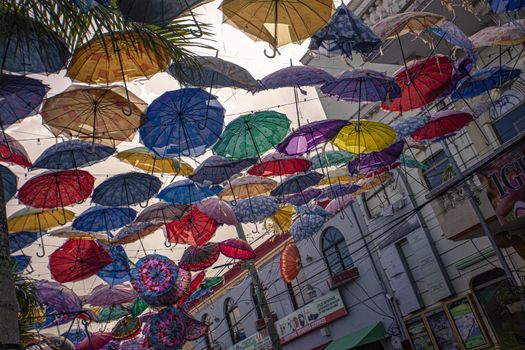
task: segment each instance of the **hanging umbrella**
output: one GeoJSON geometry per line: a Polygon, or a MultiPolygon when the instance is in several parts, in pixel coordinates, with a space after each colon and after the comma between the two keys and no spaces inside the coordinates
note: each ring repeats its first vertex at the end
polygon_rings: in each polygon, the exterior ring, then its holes
{"type": "Polygon", "coordinates": [[[385,124],[378,122],[366,120],[360,121],[353,120],[348,122],[350,124],[342,128],[334,139],[332,144],[345,151],[356,154],[375,152],[382,150],[392,144],[396,138],[396,133],[391,127],[385,124]]]}
{"type": "Polygon", "coordinates": [[[35,284],[36,297],[39,303],[52,308],[57,312],[68,313],[74,313],[82,310],[82,301],[73,290],[63,285],[56,282],[44,280],[38,280],[35,284]]]}
{"type": "Polygon", "coordinates": [[[285,87],[297,87],[321,85],[333,81],[335,78],[325,71],[319,68],[310,66],[289,66],[276,71],[268,75],[261,80],[261,84],[267,89],[275,89],[285,87]]]}
{"type": "Polygon", "coordinates": [[[463,49],[474,62],[476,59],[476,55],[474,51],[474,46],[472,42],[464,32],[460,28],[450,21],[444,20],[439,23],[434,27],[427,28],[425,31],[433,34],[438,38],[442,38],[458,48],[463,49]]]}
{"type": "Polygon", "coordinates": [[[184,179],[173,183],[163,189],[157,196],[159,198],[171,204],[192,204],[206,198],[218,194],[222,190],[222,186],[202,186],[188,179],[184,179]]]}
{"type": "Polygon", "coordinates": [[[139,318],[128,315],[118,321],[114,327],[112,331],[113,339],[120,341],[130,339],[135,337],[141,333],[142,322],[139,318]]]}
{"type": "Polygon", "coordinates": [[[348,171],[351,176],[373,176],[377,174],[391,169],[398,165],[399,165],[399,158],[403,151],[404,145],[404,141],[398,141],[383,150],[362,155],[358,158],[350,162],[347,167],[348,171]]]}
{"type": "Polygon", "coordinates": [[[371,28],[376,35],[383,41],[389,38],[410,34],[416,35],[428,28],[433,27],[445,19],[443,16],[427,12],[401,12],[384,18],[374,24],[371,28]]]}
{"type": "Polygon", "coordinates": [[[63,227],[49,231],[49,236],[61,238],[72,239],[95,239],[101,241],[107,241],[107,235],[100,233],[95,232],[89,233],[73,229],[71,226],[63,227]]]}
{"type": "Polygon", "coordinates": [[[394,73],[394,79],[401,89],[401,95],[391,101],[383,102],[380,107],[389,111],[405,112],[422,107],[436,100],[449,86],[451,82],[454,66],[454,62],[450,58],[441,55],[437,55],[426,58],[412,61],[394,73]]]}
{"type": "Polygon", "coordinates": [[[325,220],[326,219],[321,216],[313,214],[306,214],[300,216],[292,225],[290,229],[290,233],[296,242],[311,237],[320,231],[324,224],[325,220]]]}
{"type": "Polygon", "coordinates": [[[358,52],[365,57],[378,51],[381,44],[381,41],[372,30],[343,3],[341,3],[327,25],[313,35],[308,48],[312,53],[327,57],[339,56],[343,55],[351,59],[353,52],[358,52]]]}
{"type": "Polygon", "coordinates": [[[239,199],[244,199],[267,194],[277,186],[277,182],[271,179],[257,176],[242,176],[244,177],[239,177],[230,182],[228,186],[225,187],[223,191],[219,193],[219,197],[224,200],[231,200],[235,201],[239,199]]]}
{"type": "Polygon", "coordinates": [[[166,92],[151,103],[147,110],[148,120],[140,129],[140,135],[142,143],[156,154],[161,157],[197,156],[202,154],[219,139],[224,125],[224,117],[225,109],[214,96],[199,88],[185,88],[166,92]]]}
{"type": "Polygon", "coordinates": [[[330,213],[318,205],[311,203],[310,203],[297,207],[297,214],[300,215],[313,215],[320,216],[324,218],[329,218],[331,217],[330,213]]]}
{"type": "Polygon", "coordinates": [[[106,307],[99,308],[99,307],[92,308],[95,312],[94,316],[92,316],[95,322],[102,323],[107,323],[112,321],[116,321],[125,316],[129,314],[129,311],[119,304],[114,306],[106,307]]]}
{"type": "Polygon", "coordinates": [[[50,350],[75,350],[75,346],[74,345],[71,341],[64,337],[60,336],[45,336],[45,341],[47,345],[48,345],[50,350]]]}
{"type": "Polygon", "coordinates": [[[325,177],[319,182],[318,186],[333,185],[337,184],[354,183],[358,181],[362,177],[356,176],[350,176],[346,167],[344,168],[337,168],[333,170],[328,171],[325,177]]]}
{"type": "Polygon", "coordinates": [[[57,281],[61,283],[79,281],[87,278],[95,274],[113,261],[111,257],[103,248],[100,244],[95,241],[82,239],[78,240],[73,239],[67,241],[63,245],[50,255],[49,260],[49,267],[52,277],[57,281]]]}
{"type": "Polygon", "coordinates": [[[438,112],[431,115],[430,120],[421,128],[412,133],[411,136],[415,141],[430,140],[436,140],[450,136],[461,129],[473,120],[473,116],[465,112],[450,110],[446,110],[438,112]]]}
{"type": "Polygon", "coordinates": [[[163,158],[159,157],[145,147],[136,147],[131,149],[120,152],[116,155],[118,159],[144,171],[151,173],[160,173],[173,174],[183,176],[189,175],[193,172],[193,168],[187,163],[181,159],[163,158]]]}
{"type": "Polygon", "coordinates": [[[100,206],[95,206],[88,209],[78,216],[73,222],[72,227],[76,230],[87,232],[107,232],[124,226],[132,222],[136,215],[136,211],[130,208],[116,208],[100,206]]]}
{"type": "Polygon", "coordinates": [[[242,223],[254,223],[259,222],[272,215],[279,210],[279,206],[274,198],[267,196],[257,196],[255,197],[241,200],[233,207],[237,220],[242,223]]]}
{"type": "Polygon", "coordinates": [[[289,156],[278,152],[274,152],[267,155],[262,158],[260,163],[257,163],[246,172],[251,175],[256,175],[265,177],[270,176],[277,176],[290,175],[299,172],[305,172],[312,166],[311,162],[302,156],[289,156]]]}
{"type": "Polygon", "coordinates": [[[174,20],[190,12],[197,7],[210,2],[210,0],[190,0],[180,1],[158,0],[117,0],[117,5],[126,20],[131,20],[140,23],[154,25],[160,27],[164,27],[170,24],[174,20]]]}
{"type": "Polygon", "coordinates": [[[33,164],[32,168],[60,170],[75,169],[90,166],[106,159],[115,152],[114,148],[98,144],[92,144],[78,140],[69,140],[64,142],[58,143],[46,149],[33,164]]]}
{"type": "Polygon", "coordinates": [[[132,141],[135,132],[143,124],[146,103],[133,94],[128,94],[131,102],[129,106],[122,87],[115,87],[71,87],[65,91],[46,100],[43,106],[41,114],[45,124],[50,127],[52,133],[56,136],[63,134],[69,137],[77,137],[83,139],[91,139],[93,143],[98,142],[113,145],[122,141],[132,141]],[[128,108],[129,112],[122,110],[128,108]]]}
{"type": "Polygon", "coordinates": [[[227,257],[234,259],[244,260],[248,260],[255,259],[256,255],[254,251],[251,247],[246,241],[238,239],[229,239],[219,243],[220,248],[220,252],[227,257]]]}
{"type": "Polygon", "coordinates": [[[130,286],[126,284],[122,284],[111,286],[101,284],[96,287],[91,291],[85,302],[93,306],[110,306],[127,303],[131,303],[137,298],[137,294],[134,289],[130,286]]]}
{"type": "MultiPolygon", "coordinates": [[[[8,134],[4,133],[0,133],[0,161],[6,163],[18,165],[25,168],[31,168],[32,164],[27,153],[25,149],[21,144],[8,134]]],[[[1,121],[1,115],[0,118],[1,121]]]]}
{"type": "Polygon", "coordinates": [[[323,153],[317,154],[310,158],[312,165],[313,170],[324,168],[332,166],[339,166],[347,163],[354,159],[353,155],[347,152],[343,151],[324,151],[323,153]]]}
{"type": "Polygon", "coordinates": [[[493,12],[497,13],[514,12],[518,12],[522,10],[524,8],[525,4],[522,0],[487,0],[487,1],[491,8],[493,12]]]}
{"type": "Polygon", "coordinates": [[[289,134],[276,148],[278,152],[290,155],[302,155],[313,149],[319,145],[323,144],[336,136],[340,129],[344,126],[348,124],[348,120],[323,120],[314,122],[304,125],[297,130],[289,134]]]}
{"type": "Polygon", "coordinates": [[[184,214],[188,208],[188,206],[183,204],[175,205],[163,202],[159,202],[149,206],[140,212],[135,221],[137,223],[165,224],[172,221],[180,219],[184,214]]]}
{"type": "Polygon", "coordinates": [[[266,231],[271,232],[275,234],[280,234],[288,232],[293,222],[292,218],[296,212],[293,205],[286,205],[281,206],[278,211],[271,216],[265,220],[263,225],[266,231]]]}
{"type": "Polygon", "coordinates": [[[119,350],[120,345],[120,341],[116,340],[113,339],[101,348],[100,350],[119,350]]]}
{"type": "Polygon", "coordinates": [[[326,199],[331,199],[331,200],[351,194],[355,193],[359,188],[359,186],[354,184],[340,184],[335,185],[331,185],[323,189],[322,193],[318,197],[319,200],[326,199]]]}
{"type": "Polygon", "coordinates": [[[250,158],[238,160],[230,160],[220,156],[213,155],[204,160],[195,170],[193,174],[189,178],[195,182],[208,185],[213,184],[220,184],[230,179],[230,178],[256,162],[258,158],[250,158]]]}
{"type": "Polygon", "coordinates": [[[219,245],[214,243],[208,243],[198,247],[189,246],[191,247],[186,248],[179,262],[179,266],[183,269],[189,271],[199,271],[204,270],[212,266],[218,259],[220,254],[219,245]]]}
{"type": "Polygon", "coordinates": [[[208,198],[201,201],[196,204],[197,209],[211,218],[215,220],[220,224],[234,225],[238,223],[234,211],[229,203],[220,199],[216,198],[208,198]]]}
{"type": "Polygon", "coordinates": [[[101,243],[102,246],[107,252],[113,260],[110,264],[104,267],[97,272],[97,276],[106,282],[108,285],[113,286],[126,282],[130,280],[130,268],[129,259],[123,247],[115,247],[107,244],[101,243]]]}
{"type": "Polygon", "coordinates": [[[20,274],[24,272],[30,265],[31,261],[31,257],[26,255],[11,255],[9,258],[10,261],[14,271],[20,274]]]}
{"type": "Polygon", "coordinates": [[[147,201],[161,190],[162,183],[157,177],[148,174],[132,172],[112,176],[97,186],[93,193],[92,201],[97,204],[107,206],[130,206],[147,201]]]}
{"type": "Polygon", "coordinates": [[[119,350],[144,350],[145,348],[143,345],[144,339],[140,337],[136,337],[134,338],[129,340],[123,341],[120,345],[119,350]]]}
{"type": "Polygon", "coordinates": [[[37,208],[63,208],[70,205],[81,203],[92,194],[95,179],[91,174],[86,171],[80,170],[61,170],[63,171],[45,172],[40,175],[33,177],[22,186],[19,191],[18,198],[21,203],[37,208]]]}
{"type": "Polygon", "coordinates": [[[490,47],[495,46],[509,46],[518,45],[525,42],[525,27],[519,24],[512,24],[514,25],[496,26],[492,26],[484,28],[474,34],[469,38],[472,43],[474,48],[490,47]]]}
{"type": "Polygon", "coordinates": [[[195,292],[199,289],[202,283],[205,279],[206,275],[205,271],[200,271],[200,272],[192,276],[192,277],[189,289],[187,291],[184,295],[184,296],[180,298],[177,304],[179,306],[183,306],[187,299],[195,292]]]}
{"type": "Polygon", "coordinates": [[[165,223],[139,222],[135,221],[134,223],[129,226],[123,228],[118,231],[116,235],[112,238],[111,243],[114,245],[120,245],[129,244],[138,241],[155,232],[165,223]]]}
{"type": "Polygon", "coordinates": [[[295,194],[287,195],[283,196],[280,201],[284,202],[289,203],[295,206],[300,206],[305,204],[316,198],[321,194],[322,190],[315,188],[309,188],[305,190],[295,194]]]}
{"type": "Polygon", "coordinates": [[[10,254],[14,253],[29,246],[39,239],[39,232],[18,232],[16,233],[12,233],[8,235],[9,243],[9,250],[10,254]]]}
{"type": "Polygon", "coordinates": [[[106,332],[107,333],[101,332],[95,332],[93,333],[89,333],[86,338],[82,340],[78,347],[78,350],[98,350],[102,348],[112,340],[112,333],[106,332]]]}
{"type": "Polygon", "coordinates": [[[166,225],[167,237],[170,242],[181,244],[187,244],[195,246],[199,246],[208,242],[213,236],[218,228],[219,224],[216,220],[210,217],[195,207],[193,207],[187,211],[181,219],[173,221],[166,225]]]}
{"type": "Polygon", "coordinates": [[[177,308],[171,306],[166,308],[165,308],[153,316],[149,322],[150,325],[148,334],[149,340],[149,347],[155,350],[168,350],[177,349],[181,347],[185,341],[186,328],[185,327],[185,318],[183,313],[177,308]]]}
{"type": "Polygon", "coordinates": [[[272,111],[265,111],[261,112],[256,112],[238,117],[229,123],[224,130],[220,140],[212,147],[216,154],[233,159],[243,159],[253,157],[259,157],[265,152],[275,147],[284,137],[288,131],[290,126],[290,121],[284,114],[272,111]]]}
{"type": "Polygon", "coordinates": [[[428,169],[428,165],[424,164],[409,156],[402,154],[400,155],[399,161],[402,165],[408,168],[413,168],[423,170],[423,171],[428,169]]]}
{"type": "Polygon", "coordinates": [[[336,198],[330,201],[328,205],[326,206],[325,210],[331,214],[334,215],[343,210],[351,203],[355,200],[355,196],[353,194],[349,194],[341,197],[336,198]]]}
{"type": "Polygon", "coordinates": [[[284,247],[281,252],[280,257],[280,273],[283,280],[286,284],[290,284],[298,275],[301,269],[301,258],[299,250],[296,245],[292,242],[288,242],[284,247]]]}
{"type": "Polygon", "coordinates": [[[76,328],[78,329],[69,330],[64,333],[62,333],[62,335],[72,342],[75,347],[75,348],[79,346],[80,342],[85,338],[87,337],[87,334],[85,330],[80,328],[76,328]]]}
{"type": "Polygon", "coordinates": [[[284,179],[282,183],[270,192],[272,196],[281,196],[293,194],[300,193],[304,191],[310,187],[317,185],[324,175],[316,172],[309,172],[307,173],[291,175],[284,179]]]}
{"type": "Polygon", "coordinates": [[[2,179],[3,189],[4,201],[6,202],[13,198],[17,190],[17,179],[16,175],[11,172],[7,167],[0,165],[0,174],[2,179]]]}
{"type": "Polygon", "coordinates": [[[185,330],[185,340],[190,341],[196,340],[206,335],[209,330],[209,326],[205,322],[197,320],[188,314],[184,312],[185,330]]]}
{"type": "Polygon", "coordinates": [[[426,124],[426,119],[419,116],[407,117],[398,119],[394,121],[390,126],[395,130],[398,140],[402,139],[409,136],[416,130],[422,127],[426,124]]]}
{"type": "Polygon", "coordinates": [[[244,0],[224,0],[219,8],[224,14],[225,23],[229,24],[242,31],[254,40],[261,40],[271,44],[273,48],[273,53],[269,54],[265,51],[265,55],[269,58],[276,57],[277,48],[290,43],[300,43],[310,37],[329,21],[334,9],[331,0],[319,0],[314,2],[303,0],[296,1],[286,0],[275,2],[275,0],[266,0],[254,2],[248,2],[244,0]]]}
{"type": "Polygon", "coordinates": [[[465,78],[459,82],[456,90],[452,93],[451,98],[454,101],[461,99],[465,99],[472,98],[487,93],[491,90],[498,88],[520,77],[521,71],[520,69],[513,68],[505,66],[501,66],[499,67],[489,67],[483,68],[471,75],[465,78]]]}

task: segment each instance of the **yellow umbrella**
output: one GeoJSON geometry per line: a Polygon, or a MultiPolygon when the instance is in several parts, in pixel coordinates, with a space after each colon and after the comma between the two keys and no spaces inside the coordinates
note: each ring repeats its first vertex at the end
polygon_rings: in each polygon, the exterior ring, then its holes
{"type": "Polygon", "coordinates": [[[416,35],[428,28],[436,26],[440,21],[445,20],[443,16],[428,12],[402,12],[387,17],[375,23],[371,28],[374,32],[381,40],[385,40],[389,38],[401,36],[410,33],[416,35]]]}
{"type": "Polygon", "coordinates": [[[229,24],[244,32],[255,41],[261,40],[270,43],[273,47],[273,55],[268,55],[265,49],[265,55],[270,58],[276,57],[277,48],[290,43],[300,43],[311,36],[328,23],[335,9],[332,0],[261,0],[257,1],[247,0],[224,0],[219,8],[223,12],[225,23],[229,24]]]}
{"type": "Polygon", "coordinates": [[[256,176],[243,176],[233,180],[218,194],[219,198],[226,200],[246,199],[260,195],[266,195],[277,186],[277,182],[268,178],[256,176]]]}
{"type": "Polygon", "coordinates": [[[384,172],[380,174],[379,175],[372,178],[367,178],[362,180],[357,184],[361,187],[353,194],[356,197],[361,194],[377,188],[378,187],[383,185],[393,178],[393,176],[391,172],[384,172]]]}
{"type": "Polygon", "coordinates": [[[355,120],[348,125],[342,128],[333,140],[333,144],[345,151],[356,154],[360,154],[380,151],[389,146],[396,140],[396,133],[393,128],[383,123],[373,121],[363,120],[359,121],[355,120]]]}
{"type": "Polygon", "coordinates": [[[76,230],[70,227],[64,227],[48,232],[48,236],[54,237],[70,239],[96,239],[104,242],[105,243],[109,243],[107,235],[108,234],[95,232],[91,233],[88,233],[76,230]]]}
{"type": "Polygon", "coordinates": [[[292,217],[295,213],[294,205],[287,204],[280,208],[275,214],[268,218],[264,222],[264,227],[266,230],[275,234],[279,234],[283,233],[288,232],[293,222],[292,217]]]}
{"type": "Polygon", "coordinates": [[[364,177],[358,176],[350,176],[346,168],[338,168],[327,172],[326,176],[319,182],[318,186],[332,185],[350,183],[354,183],[364,177]]]}
{"type": "Polygon", "coordinates": [[[148,172],[158,173],[175,174],[185,176],[192,174],[193,168],[187,163],[181,159],[163,158],[157,156],[146,148],[144,147],[137,147],[135,148],[120,152],[117,154],[117,158],[122,161],[148,172]]]}

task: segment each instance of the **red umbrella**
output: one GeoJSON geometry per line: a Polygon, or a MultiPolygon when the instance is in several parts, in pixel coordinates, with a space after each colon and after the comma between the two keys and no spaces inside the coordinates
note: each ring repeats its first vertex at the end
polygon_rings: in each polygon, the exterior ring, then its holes
{"type": "Polygon", "coordinates": [[[0,161],[4,162],[18,165],[22,167],[28,168],[32,166],[32,164],[26,151],[22,145],[17,141],[13,138],[5,133],[0,133],[0,161]]]}
{"type": "Polygon", "coordinates": [[[391,101],[383,102],[381,106],[384,110],[401,112],[408,111],[425,106],[438,98],[449,86],[451,82],[454,65],[452,59],[440,55],[436,55],[428,58],[412,61],[397,71],[394,75],[395,80],[402,90],[401,96],[396,98],[391,101]]]}
{"type": "Polygon", "coordinates": [[[180,305],[184,304],[188,297],[192,295],[200,286],[202,282],[205,278],[207,274],[203,271],[201,271],[193,277],[190,284],[189,288],[179,300],[177,304],[180,305]]]}
{"type": "Polygon", "coordinates": [[[189,246],[184,252],[179,262],[179,266],[183,269],[189,271],[200,271],[205,269],[211,266],[218,260],[220,252],[218,244],[212,243],[208,243],[204,245],[197,247],[189,246]]]}
{"type": "Polygon", "coordinates": [[[470,114],[465,112],[452,110],[445,110],[432,114],[430,120],[422,127],[413,132],[411,136],[415,141],[430,140],[434,140],[446,137],[458,131],[468,124],[473,120],[473,116],[470,114]]]}
{"type": "Polygon", "coordinates": [[[93,240],[81,239],[71,239],[50,255],[49,260],[49,268],[52,276],[56,281],[61,283],[78,281],[89,277],[95,274],[114,260],[111,257],[98,242],[93,240]]]}
{"type": "Polygon", "coordinates": [[[246,241],[238,239],[229,239],[224,241],[219,244],[220,248],[220,252],[224,255],[231,258],[242,260],[246,260],[255,259],[256,255],[254,251],[251,247],[246,241]]]}
{"type": "Polygon", "coordinates": [[[301,156],[289,156],[278,152],[274,152],[262,158],[261,163],[257,163],[246,172],[250,175],[263,176],[263,177],[272,176],[281,176],[294,174],[298,172],[306,172],[312,165],[311,161],[301,156]]]}
{"type": "Polygon", "coordinates": [[[65,171],[46,172],[31,179],[22,186],[19,191],[18,197],[21,203],[37,208],[52,208],[63,207],[77,203],[80,203],[90,196],[92,192],[95,178],[86,171],[80,170],[63,170],[65,171]]]}
{"type": "Polygon", "coordinates": [[[98,350],[104,347],[108,343],[112,340],[112,333],[106,332],[96,332],[87,335],[80,343],[77,350],[98,350]]]}
{"type": "Polygon", "coordinates": [[[219,225],[217,221],[213,219],[193,206],[190,210],[187,211],[181,219],[173,221],[166,225],[168,238],[170,242],[182,244],[189,244],[195,246],[199,246],[208,242],[214,235],[219,225]]]}

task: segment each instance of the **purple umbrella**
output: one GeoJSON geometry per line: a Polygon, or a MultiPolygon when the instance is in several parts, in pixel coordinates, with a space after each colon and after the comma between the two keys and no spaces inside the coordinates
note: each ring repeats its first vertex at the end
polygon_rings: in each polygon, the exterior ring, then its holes
{"type": "Polygon", "coordinates": [[[349,124],[349,121],[333,119],[334,120],[325,120],[313,122],[302,126],[297,130],[291,133],[276,147],[277,151],[290,155],[301,155],[315,148],[315,147],[328,141],[335,137],[341,128],[349,124]]]}
{"type": "Polygon", "coordinates": [[[271,196],[281,196],[293,194],[300,193],[308,189],[309,187],[317,185],[323,177],[323,175],[319,173],[315,172],[308,172],[310,173],[297,174],[291,175],[285,178],[281,184],[271,191],[271,196]]]}
{"type": "Polygon", "coordinates": [[[322,192],[322,190],[315,188],[310,188],[300,193],[289,195],[287,195],[282,198],[282,202],[285,202],[291,204],[295,206],[300,206],[306,204],[312,200],[318,197],[322,192]]]}
{"type": "Polygon", "coordinates": [[[262,85],[267,89],[274,89],[284,87],[295,87],[321,85],[332,81],[336,79],[325,71],[319,68],[308,66],[290,66],[274,72],[265,77],[261,81],[262,85]]]}
{"type": "Polygon", "coordinates": [[[82,301],[72,290],[58,283],[50,281],[41,280],[36,282],[36,294],[38,301],[48,307],[50,307],[60,313],[77,312],[82,310],[82,301]]]}
{"type": "Polygon", "coordinates": [[[334,199],[348,195],[349,195],[357,191],[360,187],[354,184],[337,184],[335,185],[331,185],[323,189],[322,193],[319,195],[318,199],[334,199]]]}
{"type": "Polygon", "coordinates": [[[90,294],[87,299],[87,303],[96,306],[111,306],[119,304],[130,303],[137,299],[138,295],[131,285],[122,284],[111,286],[102,284],[94,288],[90,294]]]}
{"type": "Polygon", "coordinates": [[[390,169],[399,159],[403,151],[404,143],[403,141],[399,141],[380,151],[362,155],[348,164],[348,170],[350,175],[354,176],[358,175],[367,176],[383,172],[390,169]]]}
{"type": "Polygon", "coordinates": [[[330,213],[334,215],[341,211],[342,210],[355,200],[355,197],[351,194],[347,195],[340,197],[333,200],[326,206],[325,210],[330,213]]]}

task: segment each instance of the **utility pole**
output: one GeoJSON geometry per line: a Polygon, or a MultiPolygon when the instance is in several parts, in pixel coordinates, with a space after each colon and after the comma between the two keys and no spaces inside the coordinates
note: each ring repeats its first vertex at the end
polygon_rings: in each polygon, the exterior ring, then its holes
{"type": "MultiPolygon", "coordinates": [[[[282,350],[282,348],[275,324],[273,320],[271,311],[268,304],[263,288],[262,284],[260,279],[255,265],[253,261],[247,261],[246,266],[249,274],[252,280],[256,297],[265,321],[266,328],[268,332],[272,345],[272,350],[282,350]]],[[[238,236],[242,240],[247,241],[245,233],[241,224],[237,223],[235,226],[238,236]]]]}

